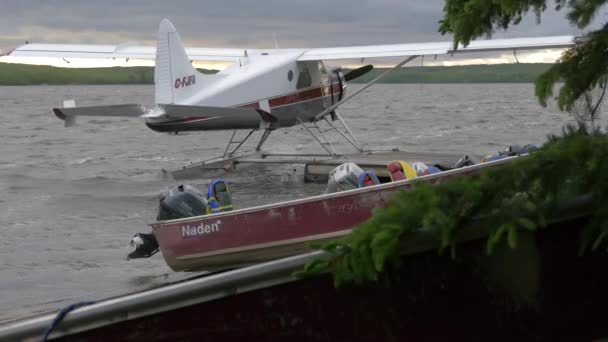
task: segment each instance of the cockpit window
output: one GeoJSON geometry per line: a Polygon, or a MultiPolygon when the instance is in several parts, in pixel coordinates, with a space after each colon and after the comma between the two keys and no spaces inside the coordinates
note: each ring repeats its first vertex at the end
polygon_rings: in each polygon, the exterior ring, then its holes
{"type": "Polygon", "coordinates": [[[297,89],[301,89],[303,88],[310,87],[312,83],[311,76],[309,71],[307,68],[302,71],[300,71],[297,82],[297,89]]]}

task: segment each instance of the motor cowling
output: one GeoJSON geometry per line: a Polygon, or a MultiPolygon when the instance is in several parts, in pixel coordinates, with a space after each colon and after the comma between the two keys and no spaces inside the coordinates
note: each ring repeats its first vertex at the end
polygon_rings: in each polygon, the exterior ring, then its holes
{"type": "MultiPolygon", "coordinates": [[[[326,67],[321,63],[320,68],[323,75],[322,78],[322,83],[325,98],[330,99],[325,101],[326,108],[343,100],[346,95],[347,82],[364,75],[374,69],[372,65],[368,65],[352,70],[345,74],[344,73],[342,67],[326,67]]],[[[335,112],[331,112],[330,115],[333,121],[338,119],[335,112]]]]}
{"type": "Polygon", "coordinates": [[[159,202],[159,210],[157,216],[157,220],[169,220],[195,216],[204,215],[208,212],[208,202],[204,194],[200,192],[195,188],[189,185],[180,185],[175,188],[171,189],[162,195],[159,202]]]}
{"type": "Polygon", "coordinates": [[[359,178],[364,172],[359,166],[352,162],[348,162],[340,165],[333,169],[329,174],[328,185],[327,183],[326,193],[331,193],[354,189],[359,188],[359,178]]]}

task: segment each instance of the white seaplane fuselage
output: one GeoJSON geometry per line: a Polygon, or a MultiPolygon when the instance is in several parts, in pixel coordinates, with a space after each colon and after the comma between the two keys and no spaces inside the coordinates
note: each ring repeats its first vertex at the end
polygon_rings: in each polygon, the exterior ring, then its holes
{"type": "MultiPolygon", "coordinates": [[[[274,128],[293,126],[301,122],[311,122],[316,115],[343,98],[346,85],[341,71],[328,68],[320,61],[311,61],[297,62],[301,52],[294,53],[278,53],[272,56],[268,53],[250,54],[215,75],[203,75],[202,77],[215,77],[212,83],[180,100],[178,105],[220,107],[252,108],[271,114],[277,121],[273,122],[274,128]]],[[[152,116],[147,115],[145,119],[146,125],[155,131],[168,132],[207,130],[220,130],[229,127],[236,129],[247,129],[259,127],[260,117],[252,115],[234,116],[188,116],[172,120],[164,115],[152,116]]],[[[187,91],[189,87],[195,87],[201,76],[193,74],[179,77],[169,83],[177,90],[187,91]]],[[[175,99],[164,99],[164,102],[172,103],[175,99]]],[[[162,95],[157,93],[157,97],[163,102],[162,95]]]]}

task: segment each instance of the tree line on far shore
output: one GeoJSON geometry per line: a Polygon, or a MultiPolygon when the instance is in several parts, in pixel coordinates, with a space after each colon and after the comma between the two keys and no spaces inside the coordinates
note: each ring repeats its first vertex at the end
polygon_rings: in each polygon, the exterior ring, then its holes
{"type": "MultiPolygon", "coordinates": [[[[19,64],[0,63],[0,85],[56,85],[85,84],[98,85],[121,84],[154,84],[154,67],[122,67],[100,68],[63,68],[47,66],[19,64]]],[[[448,67],[442,66],[408,67],[396,70],[385,77],[380,83],[527,83],[534,82],[535,78],[549,68],[552,64],[535,64],[522,63],[516,64],[453,66],[448,67]]],[[[370,80],[385,69],[377,68],[371,72],[357,79],[352,83],[364,83],[370,80]]],[[[216,73],[217,70],[198,69],[204,73],[216,73]]]]}

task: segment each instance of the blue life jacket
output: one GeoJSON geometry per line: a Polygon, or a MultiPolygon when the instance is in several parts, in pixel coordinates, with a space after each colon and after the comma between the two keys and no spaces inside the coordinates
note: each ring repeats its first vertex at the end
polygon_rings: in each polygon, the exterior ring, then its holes
{"type": "Polygon", "coordinates": [[[222,179],[215,179],[210,182],[208,187],[208,191],[207,195],[208,203],[209,213],[217,213],[225,211],[229,211],[233,209],[230,191],[228,185],[226,181],[222,179]]]}
{"type": "Polygon", "coordinates": [[[359,188],[381,184],[377,176],[374,171],[368,170],[360,174],[358,178],[358,184],[359,188]]]}
{"type": "Polygon", "coordinates": [[[429,173],[432,174],[436,173],[440,173],[441,171],[440,169],[434,166],[429,166],[428,169],[429,173]]]}

